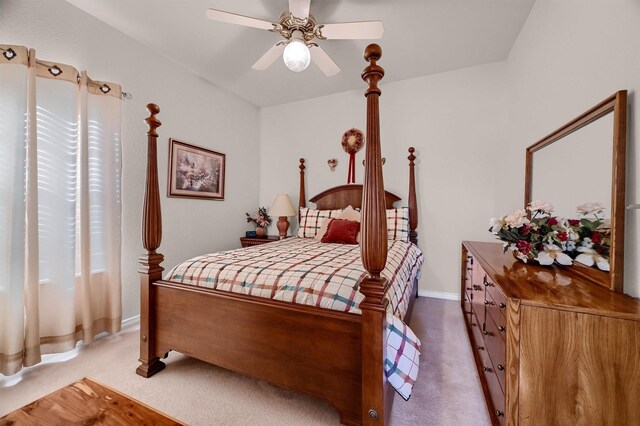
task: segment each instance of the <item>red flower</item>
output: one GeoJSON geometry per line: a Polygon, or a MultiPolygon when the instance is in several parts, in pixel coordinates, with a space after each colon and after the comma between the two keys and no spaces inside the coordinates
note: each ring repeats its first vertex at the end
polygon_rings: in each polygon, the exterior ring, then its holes
{"type": "Polygon", "coordinates": [[[531,231],[531,227],[527,225],[523,225],[519,230],[519,233],[524,236],[525,236],[529,235],[531,231]]]}
{"type": "Polygon", "coordinates": [[[562,231],[557,233],[557,237],[560,241],[564,242],[568,240],[568,236],[567,232],[562,231]]]}
{"type": "Polygon", "coordinates": [[[602,240],[602,234],[599,232],[595,232],[591,235],[591,239],[594,244],[601,244],[602,240]]]}
{"type": "Polygon", "coordinates": [[[532,245],[528,242],[523,240],[519,240],[516,244],[516,247],[522,254],[526,255],[531,251],[532,247],[532,245]]]}
{"type": "Polygon", "coordinates": [[[577,219],[569,219],[568,222],[569,225],[573,227],[578,226],[580,223],[581,222],[577,219]]]}
{"type": "Polygon", "coordinates": [[[558,225],[558,219],[555,217],[550,217],[548,220],[548,225],[553,226],[558,225]]]}

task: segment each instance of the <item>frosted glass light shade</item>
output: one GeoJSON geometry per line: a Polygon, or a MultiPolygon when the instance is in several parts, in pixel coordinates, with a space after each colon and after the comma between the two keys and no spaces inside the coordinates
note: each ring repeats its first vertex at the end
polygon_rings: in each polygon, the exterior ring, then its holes
{"type": "Polygon", "coordinates": [[[310,62],[310,54],[309,49],[304,42],[298,39],[292,39],[285,48],[283,55],[284,62],[288,69],[295,72],[300,72],[305,70],[308,66],[310,62]]]}
{"type": "Polygon", "coordinates": [[[284,216],[289,217],[296,216],[297,212],[293,206],[291,200],[287,194],[280,194],[276,196],[276,197],[268,213],[271,216],[275,216],[279,217],[284,216]]]}

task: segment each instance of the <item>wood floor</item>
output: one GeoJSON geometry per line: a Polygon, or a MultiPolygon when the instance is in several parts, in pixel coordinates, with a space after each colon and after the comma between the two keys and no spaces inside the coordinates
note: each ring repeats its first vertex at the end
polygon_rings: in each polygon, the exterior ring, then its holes
{"type": "Polygon", "coordinates": [[[17,425],[36,425],[41,426],[52,425],[151,425],[166,426],[183,424],[121,393],[84,377],[75,383],[62,388],[0,418],[0,426],[17,425]]]}

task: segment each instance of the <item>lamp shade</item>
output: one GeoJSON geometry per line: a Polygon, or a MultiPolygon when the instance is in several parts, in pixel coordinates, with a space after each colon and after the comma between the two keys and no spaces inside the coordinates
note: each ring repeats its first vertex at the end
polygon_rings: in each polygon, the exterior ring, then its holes
{"type": "Polygon", "coordinates": [[[286,194],[280,194],[276,196],[276,197],[268,213],[271,216],[275,216],[279,217],[283,216],[290,217],[295,216],[297,213],[288,195],[286,194]]]}

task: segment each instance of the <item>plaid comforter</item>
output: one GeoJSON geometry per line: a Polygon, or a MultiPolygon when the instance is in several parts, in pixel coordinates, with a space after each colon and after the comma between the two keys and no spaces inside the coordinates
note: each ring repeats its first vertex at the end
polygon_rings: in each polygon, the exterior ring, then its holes
{"type": "MultiPolygon", "coordinates": [[[[290,238],[277,242],[199,256],[186,261],[172,269],[166,276],[167,280],[226,291],[351,313],[360,314],[359,303],[365,298],[359,291],[359,285],[367,275],[361,261],[359,246],[321,243],[309,238],[290,238]]],[[[397,240],[390,241],[386,267],[382,274],[391,282],[387,296],[390,302],[388,307],[387,354],[385,368],[389,381],[404,398],[408,399],[417,374],[420,341],[402,321],[406,313],[414,282],[423,261],[423,254],[414,244],[397,240]]]]}

